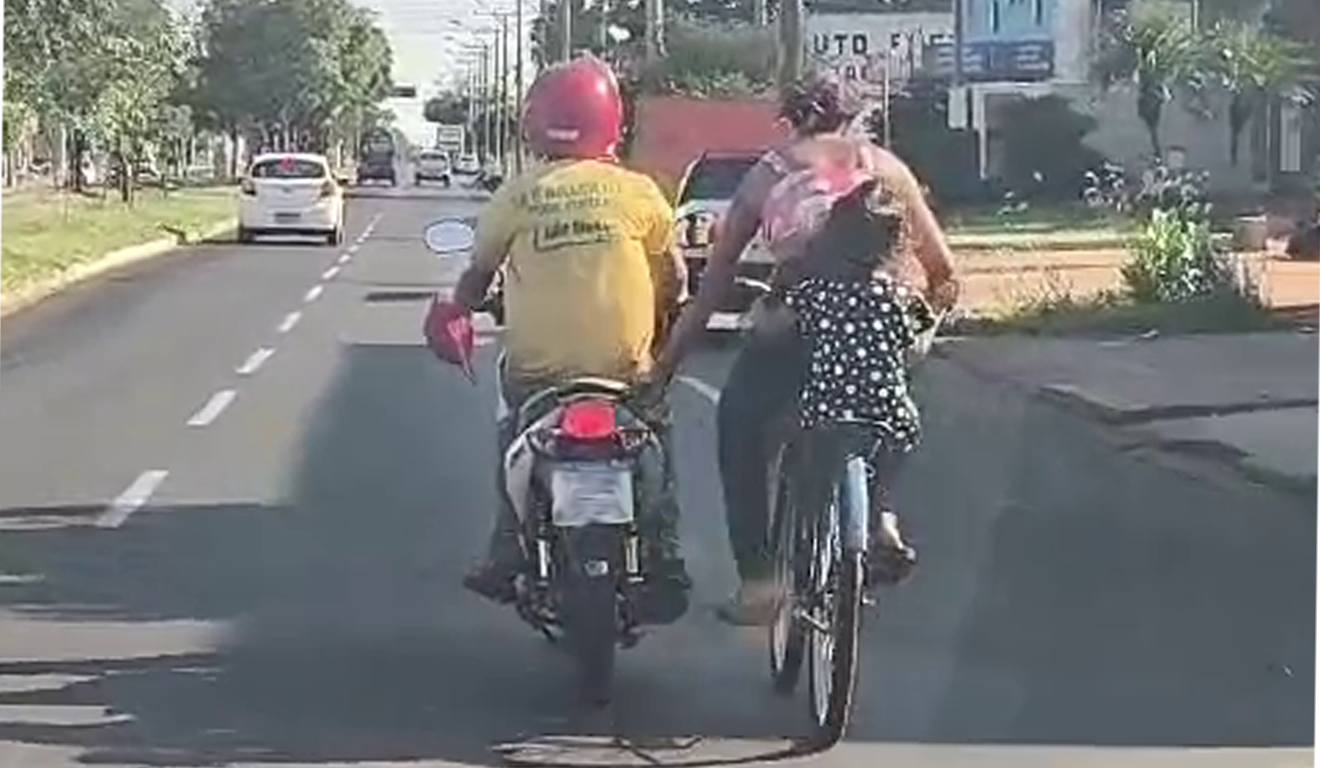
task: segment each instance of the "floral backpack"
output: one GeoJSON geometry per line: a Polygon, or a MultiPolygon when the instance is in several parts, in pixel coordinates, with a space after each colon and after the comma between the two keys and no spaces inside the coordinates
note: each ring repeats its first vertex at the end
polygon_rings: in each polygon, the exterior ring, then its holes
{"type": "Polygon", "coordinates": [[[766,162],[782,176],[771,189],[761,209],[762,238],[767,248],[779,259],[797,255],[811,236],[821,227],[835,202],[872,176],[868,156],[859,150],[850,161],[841,162],[832,158],[820,158],[812,165],[792,171],[782,156],[773,151],[766,156],[766,162]]]}

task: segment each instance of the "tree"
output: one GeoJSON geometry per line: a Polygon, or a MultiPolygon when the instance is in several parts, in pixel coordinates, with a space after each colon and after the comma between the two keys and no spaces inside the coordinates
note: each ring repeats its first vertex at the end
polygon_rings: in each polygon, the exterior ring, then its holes
{"type": "MultiPolygon", "coordinates": [[[[75,147],[75,167],[87,134],[94,126],[96,105],[103,85],[103,70],[99,65],[98,56],[105,30],[115,10],[114,4],[97,0],[12,0],[6,4],[4,30],[6,51],[4,72],[5,102],[24,104],[48,133],[65,127],[73,129],[75,147]]],[[[80,186],[81,176],[75,173],[74,184],[80,186]]]]}
{"type": "Polygon", "coordinates": [[[199,78],[193,104],[209,119],[233,134],[250,133],[264,146],[274,148],[326,149],[334,138],[356,137],[364,126],[369,109],[389,95],[391,87],[392,50],[371,13],[343,0],[209,0],[202,16],[198,64],[199,78]]]}
{"type": "Polygon", "coordinates": [[[427,122],[446,124],[467,124],[470,112],[470,99],[465,95],[450,91],[446,91],[428,100],[424,106],[424,118],[427,122]]]}
{"type": "Polygon", "coordinates": [[[185,39],[169,11],[157,0],[119,0],[96,61],[104,78],[97,104],[100,131],[112,148],[116,161],[121,195],[125,202],[132,202],[136,161],[142,158],[153,139],[163,138],[162,130],[169,126],[167,98],[182,75],[185,49],[185,39]]]}
{"type": "Polygon", "coordinates": [[[679,92],[707,96],[746,96],[766,93],[773,87],[777,57],[773,30],[740,22],[701,21],[693,19],[676,19],[669,25],[667,45],[670,54],[643,73],[643,80],[651,88],[669,92],[679,92]]]}
{"type": "Polygon", "coordinates": [[[1148,132],[1153,152],[1158,157],[1162,152],[1159,137],[1159,125],[1164,107],[1180,92],[1195,94],[1203,92],[1209,66],[1207,50],[1184,14],[1176,13],[1167,3],[1141,2],[1112,13],[1095,67],[1096,76],[1107,89],[1121,82],[1131,82],[1136,88],[1137,111],[1148,132]]]}
{"type": "Polygon", "coordinates": [[[1271,101],[1280,99],[1309,104],[1314,95],[1304,87],[1307,74],[1316,63],[1306,55],[1306,45],[1273,34],[1254,24],[1239,22],[1222,22],[1213,29],[1212,38],[1216,56],[1216,72],[1222,86],[1229,95],[1230,159],[1234,165],[1238,163],[1240,136],[1250,119],[1263,113],[1271,101]]]}

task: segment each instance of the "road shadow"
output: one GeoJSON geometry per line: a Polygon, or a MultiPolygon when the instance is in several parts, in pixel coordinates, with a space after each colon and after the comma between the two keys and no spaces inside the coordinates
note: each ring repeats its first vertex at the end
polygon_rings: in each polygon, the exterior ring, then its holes
{"type": "MultiPolygon", "coordinates": [[[[456,578],[485,537],[490,483],[489,378],[469,389],[416,346],[345,346],[336,380],[313,411],[291,493],[282,503],[160,506],[141,510],[115,531],[89,525],[99,509],[0,510],[0,520],[48,519],[48,527],[3,534],[40,579],[0,586],[0,607],[22,624],[70,634],[91,620],[137,624],[146,640],[157,623],[187,619],[224,628],[221,640],[186,652],[147,658],[46,658],[42,646],[0,666],[0,678],[62,676],[0,695],[0,703],[35,713],[20,722],[0,722],[0,740],[78,747],[87,764],[178,765],[440,760],[475,765],[501,764],[491,745],[555,734],[568,738],[565,765],[601,746],[583,734],[627,736],[627,752],[593,764],[707,765],[770,761],[802,730],[804,702],[773,700],[762,677],[759,641],[749,651],[698,618],[657,634],[623,659],[615,709],[606,720],[569,717],[570,670],[562,656],[505,612],[463,594],[456,578]],[[103,713],[92,723],[65,723],[40,715],[66,706],[103,713]]],[[[903,485],[902,503],[945,514],[919,524],[928,569],[874,622],[863,665],[871,677],[850,741],[881,742],[1183,746],[1310,745],[1311,661],[1296,662],[1296,645],[1314,647],[1313,522],[1280,533],[1256,527],[1278,510],[1255,490],[1223,501],[1137,466],[1046,409],[1019,404],[989,385],[937,377],[924,394],[947,407],[929,416],[932,450],[919,458],[903,485]],[[934,617],[952,598],[939,579],[963,570],[967,603],[946,631],[934,617]],[[940,653],[947,642],[944,678],[904,684],[904,674],[933,675],[920,654],[940,653]],[[920,707],[931,713],[923,722],[876,712],[920,707]],[[1268,658],[1288,659],[1295,678],[1260,664],[1268,658]],[[1254,513],[1227,524],[1223,512],[1240,505],[1254,513]]],[[[709,474],[710,434],[682,435],[680,452],[705,468],[709,474]]],[[[713,537],[717,521],[693,522],[713,537]]]]}

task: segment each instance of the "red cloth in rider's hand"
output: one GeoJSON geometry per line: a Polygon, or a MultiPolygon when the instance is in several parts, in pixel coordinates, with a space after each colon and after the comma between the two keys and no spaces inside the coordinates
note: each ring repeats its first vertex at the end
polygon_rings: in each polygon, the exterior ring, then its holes
{"type": "Polygon", "coordinates": [[[475,343],[471,315],[466,307],[449,300],[442,300],[437,297],[432,303],[425,318],[423,330],[429,348],[441,361],[459,366],[471,381],[475,379],[472,363],[475,343]]]}

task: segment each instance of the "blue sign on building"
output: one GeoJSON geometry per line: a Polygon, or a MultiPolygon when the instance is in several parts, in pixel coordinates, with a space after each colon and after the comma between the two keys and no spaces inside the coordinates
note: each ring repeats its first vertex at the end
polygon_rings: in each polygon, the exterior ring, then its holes
{"type": "MultiPolygon", "coordinates": [[[[1001,81],[1041,81],[1050,79],[1054,73],[1054,46],[1052,40],[1033,40],[1008,42],[988,41],[968,42],[963,45],[963,77],[968,81],[978,82],[1001,81]]],[[[952,77],[954,71],[954,46],[952,42],[938,41],[928,46],[924,52],[926,60],[925,73],[938,78],[952,77]]]]}

